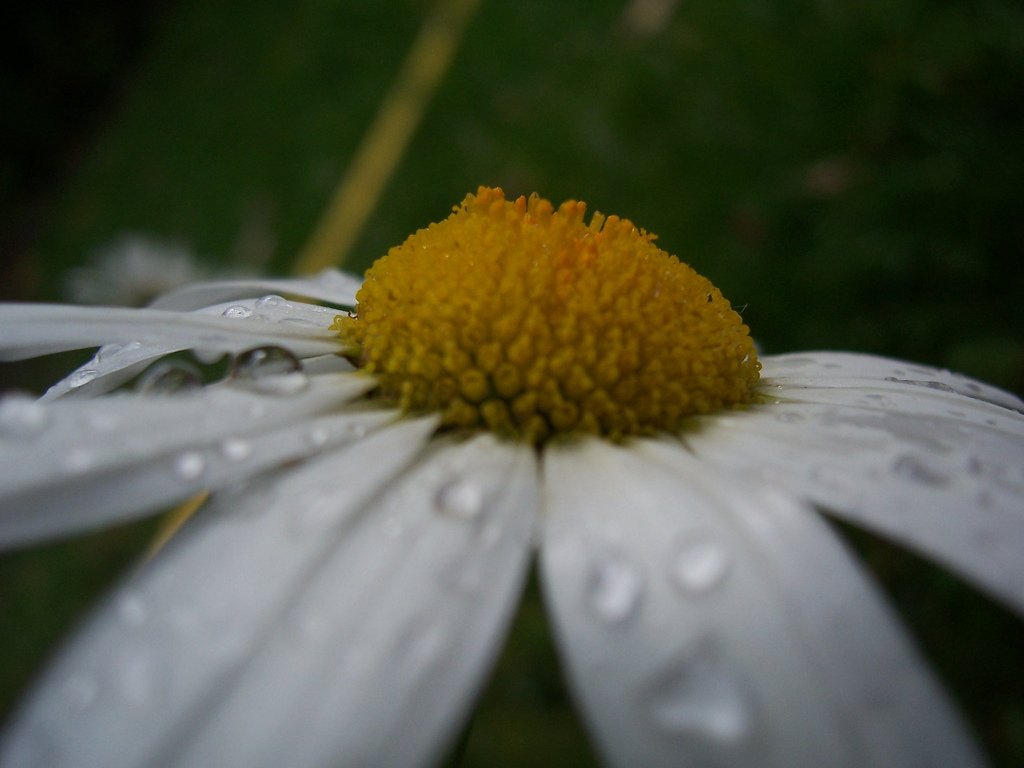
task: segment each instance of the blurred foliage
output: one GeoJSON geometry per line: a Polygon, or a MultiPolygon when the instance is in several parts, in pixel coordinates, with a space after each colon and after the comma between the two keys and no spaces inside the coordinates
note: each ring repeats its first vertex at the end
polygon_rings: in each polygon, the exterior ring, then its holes
{"type": "MultiPolygon", "coordinates": [[[[806,348],[853,349],[948,366],[1024,394],[1024,8],[1013,0],[565,0],[484,3],[441,90],[347,266],[360,271],[410,232],[440,218],[478,184],[502,185],[510,195],[537,191],[556,202],[572,196],[659,234],[659,244],[711,278],[739,308],[768,353],[806,348]]],[[[90,0],[69,13],[55,3],[10,13],[0,75],[0,240],[4,297],[54,299],[62,272],[127,230],[187,243],[209,263],[287,271],[337,182],[428,9],[426,0],[367,3],[320,0],[180,0],[121,7],[111,0],[90,0]]],[[[1024,765],[1024,692],[1021,623],[952,580],[884,544],[854,537],[970,716],[997,765],[1024,765]]],[[[463,765],[585,765],[591,760],[560,683],[538,596],[533,589],[471,730],[463,765]]],[[[1,711],[57,636],[145,537],[128,531],[0,558],[1,711]]],[[[37,389],[54,379],[54,361],[7,368],[5,380],[37,389]]]]}

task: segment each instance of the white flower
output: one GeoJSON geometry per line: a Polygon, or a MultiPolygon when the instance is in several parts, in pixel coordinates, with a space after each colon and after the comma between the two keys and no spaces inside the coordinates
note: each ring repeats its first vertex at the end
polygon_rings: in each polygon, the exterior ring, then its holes
{"type": "Polygon", "coordinates": [[[439,761],[464,722],[515,612],[534,551],[571,688],[603,760],[613,766],[983,766],[985,762],[968,729],[865,571],[824,521],[821,511],[873,531],[937,561],[1019,612],[1024,612],[1024,403],[1010,394],[946,371],[864,355],[822,352],[763,358],[762,403],[701,417],[682,434],[614,443],[591,437],[534,446],[479,434],[436,433],[436,417],[410,417],[361,397],[374,383],[336,355],[346,348],[330,327],[338,310],[262,293],[274,292],[351,308],[359,281],[334,271],[312,279],[196,284],[140,310],[32,305],[0,305],[0,355],[7,360],[103,344],[95,358],[37,400],[10,394],[0,404],[0,545],[19,546],[156,512],[210,490],[212,499],[162,550],[119,588],[51,665],[10,722],[0,754],[0,766],[429,766],[439,761]],[[236,355],[233,377],[205,387],[174,368],[157,368],[137,391],[111,391],[172,350],[236,355]]]}

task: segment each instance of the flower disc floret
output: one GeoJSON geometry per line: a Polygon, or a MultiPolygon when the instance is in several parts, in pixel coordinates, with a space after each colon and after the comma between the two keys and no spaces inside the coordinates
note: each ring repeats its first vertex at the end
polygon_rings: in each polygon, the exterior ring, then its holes
{"type": "Polygon", "coordinates": [[[481,188],[462,202],[447,219],[415,233],[372,266],[358,295],[356,313],[337,317],[333,328],[357,350],[353,356],[360,368],[379,377],[379,394],[407,411],[440,410],[444,424],[463,427],[481,426],[538,443],[556,433],[585,432],[613,437],[679,429],[688,417],[752,401],[760,367],[748,329],[717,288],[687,265],[654,245],[654,237],[625,219],[597,214],[584,224],[585,203],[568,200],[557,209],[536,195],[508,202],[500,189],[481,188]]]}

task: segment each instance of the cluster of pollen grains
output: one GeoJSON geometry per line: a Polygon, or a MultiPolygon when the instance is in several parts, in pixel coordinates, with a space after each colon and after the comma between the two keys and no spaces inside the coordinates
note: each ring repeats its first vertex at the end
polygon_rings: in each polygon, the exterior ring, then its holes
{"type": "Polygon", "coordinates": [[[653,244],[653,237],[622,218],[597,214],[584,224],[585,204],[569,200],[557,209],[537,195],[508,202],[500,189],[481,188],[467,197],[449,218],[417,232],[374,264],[357,296],[357,313],[339,316],[332,327],[351,344],[359,367],[379,377],[379,394],[406,410],[440,410],[444,424],[483,427],[538,443],[556,433],[585,432],[613,437],[678,429],[687,417],[752,401],[760,367],[749,331],[721,293],[707,280],[653,244]]]}

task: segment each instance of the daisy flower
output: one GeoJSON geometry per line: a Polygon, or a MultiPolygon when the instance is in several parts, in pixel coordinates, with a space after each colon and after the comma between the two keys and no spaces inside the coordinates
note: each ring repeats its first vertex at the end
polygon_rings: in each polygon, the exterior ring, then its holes
{"type": "Polygon", "coordinates": [[[516,609],[534,553],[570,688],[602,758],[609,766],[984,766],[985,760],[960,715],[866,572],[826,522],[823,513],[880,534],[947,567],[1018,612],[1024,612],[1024,403],[1006,392],[946,371],[865,355],[824,352],[759,357],[745,325],[718,290],[624,219],[596,215],[585,224],[583,204],[506,198],[483,187],[444,221],[418,232],[373,265],[363,282],[332,270],[310,279],[201,283],[166,294],[146,309],[18,305],[0,307],[0,349],[7,360],[99,345],[97,356],[37,399],[11,393],[0,404],[0,541],[10,548],[154,513],[208,492],[208,501],[163,548],[123,583],[52,662],[7,724],[1,766],[430,766],[442,758],[467,719],[516,609]],[[213,384],[162,357],[182,349],[205,361],[232,354],[231,374],[213,384]]]}

